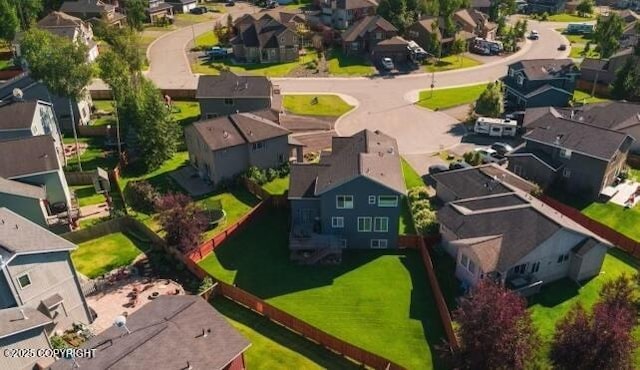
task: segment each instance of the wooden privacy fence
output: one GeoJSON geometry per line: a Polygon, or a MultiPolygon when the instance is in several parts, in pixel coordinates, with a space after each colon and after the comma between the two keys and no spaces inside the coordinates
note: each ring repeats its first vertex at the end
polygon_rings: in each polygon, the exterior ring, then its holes
{"type": "Polygon", "coordinates": [[[277,208],[288,208],[288,198],[286,194],[278,195],[271,194],[265,190],[262,186],[256,183],[252,180],[246,177],[243,177],[243,183],[246,189],[255,196],[261,199],[271,199],[271,205],[277,208]]]}
{"type": "Polygon", "coordinates": [[[640,258],[640,243],[599,222],[584,215],[578,210],[547,196],[542,196],[540,199],[545,203],[564,215],[601,237],[607,240],[624,251],[637,258],[640,258]]]}
{"type": "Polygon", "coordinates": [[[96,175],[97,177],[97,173],[94,169],[93,171],[82,171],[84,172],[76,171],[65,171],[64,174],[68,185],[76,186],[79,185],[92,185],[94,184],[93,180],[96,175]]]}
{"type": "Polygon", "coordinates": [[[82,136],[91,137],[103,137],[111,135],[111,131],[115,131],[115,125],[111,125],[111,130],[107,127],[108,125],[95,126],[79,125],[78,124],[77,129],[78,135],[82,136]]]}

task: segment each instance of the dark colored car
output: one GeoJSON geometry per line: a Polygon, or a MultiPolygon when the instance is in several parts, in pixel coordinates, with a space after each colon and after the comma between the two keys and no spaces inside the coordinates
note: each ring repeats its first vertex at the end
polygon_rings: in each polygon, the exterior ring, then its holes
{"type": "Polygon", "coordinates": [[[499,142],[497,142],[491,145],[491,149],[496,150],[497,154],[503,157],[509,152],[513,151],[513,147],[505,143],[499,142]]]}
{"type": "Polygon", "coordinates": [[[468,163],[464,161],[460,161],[451,162],[449,165],[449,170],[455,170],[469,168],[473,167],[468,163]]]}
{"type": "Polygon", "coordinates": [[[235,1],[233,0],[229,0],[226,2],[226,6],[235,6],[235,1]]]}
{"type": "Polygon", "coordinates": [[[561,44],[558,48],[559,51],[563,51],[567,49],[567,45],[565,44],[561,44]]]}
{"type": "Polygon", "coordinates": [[[277,1],[272,0],[267,3],[267,8],[269,9],[273,9],[277,7],[279,5],[277,1]]]}
{"type": "Polygon", "coordinates": [[[190,10],[190,13],[198,15],[200,15],[208,12],[208,9],[205,7],[197,7],[190,10]]]}
{"type": "Polygon", "coordinates": [[[428,173],[431,175],[447,171],[449,170],[449,167],[445,165],[441,164],[437,164],[430,166],[428,169],[428,173]]]}

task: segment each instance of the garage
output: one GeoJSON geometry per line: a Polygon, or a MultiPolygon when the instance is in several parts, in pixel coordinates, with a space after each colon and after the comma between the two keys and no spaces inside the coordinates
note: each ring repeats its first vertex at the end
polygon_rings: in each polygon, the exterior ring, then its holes
{"type": "Polygon", "coordinates": [[[408,46],[409,42],[406,40],[398,36],[395,36],[391,38],[380,42],[373,48],[372,55],[372,59],[375,63],[379,62],[382,58],[387,57],[391,58],[394,62],[398,63],[402,63],[407,61],[409,52],[408,46]]]}

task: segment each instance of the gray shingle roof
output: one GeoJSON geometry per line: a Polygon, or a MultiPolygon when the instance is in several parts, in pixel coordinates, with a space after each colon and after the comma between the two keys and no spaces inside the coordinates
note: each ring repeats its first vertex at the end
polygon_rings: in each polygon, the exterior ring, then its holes
{"type": "Polygon", "coordinates": [[[397,31],[397,28],[390,23],[390,22],[378,15],[373,16],[368,16],[363,18],[359,21],[347,29],[342,36],[342,39],[347,42],[352,42],[363,36],[368,32],[370,32],[377,27],[379,27],[386,31],[397,31]]]}
{"type": "Polygon", "coordinates": [[[39,28],[62,27],[74,27],[81,26],[83,22],[82,20],[76,17],[67,14],[63,12],[52,11],[36,23],[39,28]]]}
{"type": "Polygon", "coordinates": [[[539,80],[554,79],[564,75],[570,72],[575,73],[579,72],[577,67],[572,59],[533,59],[529,60],[524,60],[513,63],[509,66],[517,70],[523,70],[523,72],[529,80],[539,80]]]}
{"type": "Polygon", "coordinates": [[[4,255],[8,257],[19,254],[28,254],[42,252],[72,250],[76,248],[74,244],[4,207],[0,209],[0,251],[5,252],[4,255]]]}
{"type": "MultiPolygon", "coordinates": [[[[80,368],[100,370],[105,369],[181,369],[186,368],[188,362],[196,369],[223,369],[250,346],[249,341],[236,331],[221,314],[216,311],[212,306],[199,296],[172,296],[162,295],[127,317],[127,327],[131,333],[123,335],[123,329],[111,327],[88,341],[82,348],[96,348],[95,358],[77,358],[80,368]]],[[[51,366],[52,370],[71,369],[73,365],[71,361],[60,359],[51,366]]]]}
{"type": "Polygon", "coordinates": [[[224,72],[217,76],[200,76],[198,80],[198,85],[196,95],[196,99],[207,98],[269,98],[271,94],[272,85],[268,78],[261,76],[239,76],[231,72],[224,72]]]}
{"type": "Polygon", "coordinates": [[[543,115],[533,114],[529,120],[530,111],[528,108],[525,115],[525,125],[531,127],[544,126],[549,114],[550,115],[607,129],[620,130],[634,126],[640,125],[640,104],[628,102],[616,101],[609,101],[600,103],[590,104],[576,108],[554,108],[548,111],[543,115]]]}
{"type": "Polygon", "coordinates": [[[108,9],[110,10],[116,8],[112,5],[106,4],[99,0],[80,0],[76,1],[65,1],[61,6],[59,10],[62,12],[73,13],[100,13],[104,9],[108,9]]]}
{"type": "Polygon", "coordinates": [[[377,7],[377,3],[371,0],[336,0],[336,8],[348,10],[372,7],[377,7]]]}
{"type": "Polygon", "coordinates": [[[252,113],[239,113],[231,115],[197,122],[191,126],[205,142],[212,151],[228,148],[247,143],[252,143],[287,135],[291,132],[274,122],[252,113]]]}
{"type": "Polygon", "coordinates": [[[28,307],[16,307],[12,308],[0,309],[0,339],[49,324],[52,320],[36,309],[28,307]],[[28,318],[24,319],[20,310],[23,309],[24,315],[28,318]]]}
{"type": "Polygon", "coordinates": [[[38,103],[37,101],[20,101],[18,102],[12,102],[0,106],[0,125],[0,130],[27,129],[31,127],[38,103]]]}
{"type": "Polygon", "coordinates": [[[290,177],[291,186],[289,193],[290,198],[308,197],[311,178],[315,167],[317,174],[315,178],[313,195],[317,196],[331,189],[346,183],[358,177],[365,177],[401,194],[405,194],[406,190],[397,143],[395,139],[379,131],[363,130],[349,137],[333,137],[331,154],[322,155],[319,164],[301,166],[290,177]],[[299,176],[301,184],[297,184],[299,176]]]}
{"type": "Polygon", "coordinates": [[[18,177],[36,173],[57,170],[60,168],[53,138],[49,135],[41,135],[32,137],[10,140],[0,141],[0,177],[9,178],[18,177]]]}
{"type": "Polygon", "coordinates": [[[42,199],[46,199],[46,192],[44,187],[23,183],[18,181],[10,180],[0,177],[0,193],[10,194],[29,198],[42,199]]]}
{"type": "Polygon", "coordinates": [[[291,167],[289,188],[288,195],[291,198],[313,198],[315,195],[315,184],[319,172],[326,167],[316,164],[293,164],[291,167]]]}
{"type": "Polygon", "coordinates": [[[436,182],[441,184],[454,193],[460,199],[471,198],[495,194],[502,194],[511,192],[513,188],[503,185],[506,184],[518,188],[527,193],[531,192],[536,186],[503,168],[494,164],[488,164],[476,167],[442,172],[432,176],[436,182]]]}

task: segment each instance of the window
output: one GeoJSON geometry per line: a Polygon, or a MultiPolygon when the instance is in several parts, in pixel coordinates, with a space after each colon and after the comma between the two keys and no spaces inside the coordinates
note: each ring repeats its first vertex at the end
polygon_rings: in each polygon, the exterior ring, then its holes
{"type": "Polygon", "coordinates": [[[557,263],[563,263],[567,261],[569,259],[570,255],[568,253],[566,254],[559,255],[558,260],[557,258],[557,263]]]}
{"type": "Polygon", "coordinates": [[[253,143],[253,150],[263,149],[262,148],[264,147],[264,143],[262,142],[255,142],[257,143],[253,143]]]}
{"type": "Polygon", "coordinates": [[[354,50],[358,50],[359,48],[359,47],[358,43],[354,43],[356,42],[352,43],[351,44],[351,49],[354,50]]]}
{"type": "Polygon", "coordinates": [[[417,38],[419,35],[417,31],[412,30],[410,31],[409,32],[409,36],[413,38],[417,38]]]}
{"type": "Polygon", "coordinates": [[[571,176],[571,170],[567,168],[564,168],[563,173],[563,177],[568,178],[571,176]]]}
{"type": "Polygon", "coordinates": [[[28,273],[24,273],[26,274],[20,275],[17,279],[17,280],[21,289],[23,289],[31,285],[31,282],[30,277],[28,273]]]}
{"type": "Polygon", "coordinates": [[[344,218],[342,217],[332,217],[331,222],[332,220],[332,228],[344,228],[344,218]]]}
{"type": "Polygon", "coordinates": [[[514,170],[513,172],[517,175],[523,177],[524,175],[523,167],[520,165],[514,165],[514,170]]]}
{"type": "Polygon", "coordinates": [[[381,207],[387,207],[392,208],[397,207],[398,203],[398,197],[396,196],[379,196],[378,199],[378,206],[381,207]]]}
{"type": "Polygon", "coordinates": [[[513,69],[509,69],[509,75],[510,77],[514,77],[515,75],[515,71],[513,69]]]}
{"type": "Polygon", "coordinates": [[[537,273],[539,270],[540,266],[540,262],[536,262],[532,264],[531,269],[531,273],[537,273]]]}
{"type": "Polygon", "coordinates": [[[374,249],[383,249],[387,248],[388,244],[388,241],[385,239],[372,239],[370,242],[370,247],[374,249]]]}
{"type": "Polygon", "coordinates": [[[205,116],[206,119],[217,118],[218,116],[218,114],[216,113],[206,113],[205,116]]]}
{"type": "Polygon", "coordinates": [[[358,217],[357,221],[358,231],[359,232],[371,232],[372,228],[372,218],[370,217],[358,217]]]}
{"type": "Polygon", "coordinates": [[[224,100],[224,104],[227,105],[233,105],[234,103],[233,99],[229,98],[225,98],[224,100]]]}
{"type": "Polygon", "coordinates": [[[374,195],[370,195],[368,199],[368,203],[371,205],[375,205],[376,203],[376,196],[374,195]]]}
{"type": "Polygon", "coordinates": [[[466,268],[468,266],[469,260],[467,256],[463,254],[461,256],[461,262],[460,260],[461,265],[465,267],[466,268]]]}
{"type": "Polygon", "coordinates": [[[337,196],[336,197],[336,208],[339,209],[353,209],[353,196],[349,195],[339,195],[337,196]]]}
{"type": "Polygon", "coordinates": [[[560,151],[560,157],[566,159],[570,159],[571,157],[572,152],[571,150],[562,148],[560,151]]]}
{"type": "Polygon", "coordinates": [[[284,161],[284,155],[282,154],[278,154],[278,161],[279,163],[283,163],[284,161]]]}
{"type": "Polygon", "coordinates": [[[476,267],[473,261],[469,260],[469,263],[467,269],[473,274],[475,274],[476,270],[476,267]]]}
{"type": "Polygon", "coordinates": [[[475,274],[476,270],[476,266],[474,262],[467,257],[466,255],[462,254],[461,253],[461,258],[460,263],[463,267],[473,274],[475,274]]]}
{"type": "Polygon", "coordinates": [[[388,224],[389,218],[387,217],[375,217],[374,220],[374,232],[388,232],[388,224]]]}
{"type": "Polygon", "coordinates": [[[513,269],[514,273],[518,274],[522,274],[526,273],[526,268],[527,264],[526,263],[514,267],[513,269]]]}
{"type": "Polygon", "coordinates": [[[376,40],[381,40],[382,38],[382,33],[380,32],[376,32],[375,36],[376,40]]]}
{"type": "Polygon", "coordinates": [[[517,82],[519,85],[523,85],[524,81],[524,77],[522,75],[518,75],[517,78],[517,82]]]}

